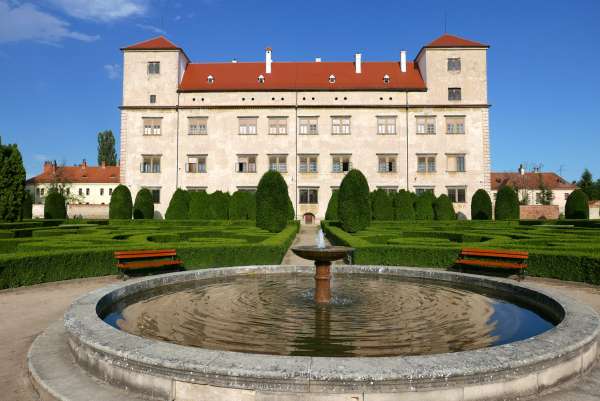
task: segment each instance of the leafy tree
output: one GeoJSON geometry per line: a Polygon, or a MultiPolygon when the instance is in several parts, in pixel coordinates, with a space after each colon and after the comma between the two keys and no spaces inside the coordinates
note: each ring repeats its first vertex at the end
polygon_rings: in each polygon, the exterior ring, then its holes
{"type": "Polygon", "coordinates": [[[103,161],[107,166],[117,166],[117,159],[115,147],[115,139],[113,134],[111,130],[101,131],[103,132],[98,133],[98,165],[101,165],[103,161]]]}
{"type": "Polygon", "coordinates": [[[554,198],[554,195],[551,189],[547,188],[544,182],[542,176],[540,173],[539,180],[540,200],[540,204],[543,205],[551,205],[554,198]]]}
{"type": "Polygon", "coordinates": [[[394,196],[394,202],[395,220],[407,220],[411,221],[415,219],[414,199],[413,194],[403,189],[402,189],[394,196]]]}
{"type": "Polygon", "coordinates": [[[129,220],[132,216],[132,209],[133,209],[131,193],[128,187],[121,184],[120,183],[113,191],[109,205],[109,219],[125,219],[129,220]]]}
{"type": "Polygon", "coordinates": [[[327,220],[338,220],[338,190],[334,190],[329,200],[325,216],[326,221],[327,220]]]}
{"type": "Polygon", "coordinates": [[[512,187],[505,185],[499,188],[497,193],[494,213],[496,220],[519,220],[520,214],[519,203],[517,193],[512,187]]]}
{"type": "Polygon", "coordinates": [[[415,214],[416,220],[433,220],[435,216],[433,208],[433,202],[435,201],[435,197],[432,191],[424,191],[422,194],[418,195],[415,204],[415,214]]]}
{"type": "Polygon", "coordinates": [[[0,141],[0,220],[13,221],[20,219],[22,212],[22,205],[25,194],[25,179],[26,177],[21,155],[16,144],[8,145],[2,145],[0,141]]]}
{"type": "Polygon", "coordinates": [[[258,185],[256,195],[256,226],[271,232],[280,232],[286,227],[290,213],[290,200],[287,185],[284,179],[278,171],[267,171],[261,178],[258,185]]]}
{"type": "Polygon", "coordinates": [[[44,219],[67,219],[66,201],[63,195],[59,192],[55,190],[50,190],[48,194],[45,199],[44,206],[44,219]]]}
{"type": "Polygon", "coordinates": [[[138,192],[136,196],[133,208],[133,219],[154,219],[154,203],[153,199],[152,194],[149,189],[145,188],[141,188],[138,192]]]}
{"type": "Polygon", "coordinates": [[[296,220],[294,219],[296,218],[294,206],[292,201],[290,197],[288,192],[288,216],[287,214],[288,221],[296,220]]]}
{"type": "Polygon", "coordinates": [[[568,219],[589,219],[589,199],[587,195],[584,191],[580,189],[576,189],[568,196],[567,201],[565,207],[565,217],[568,219]]]}
{"type": "Polygon", "coordinates": [[[366,228],[370,225],[371,219],[371,208],[369,198],[369,188],[367,180],[360,170],[353,169],[346,174],[340,185],[338,200],[338,215],[343,229],[347,232],[357,232],[366,228]]]}
{"type": "Polygon", "coordinates": [[[187,220],[189,217],[189,209],[190,197],[189,193],[185,190],[178,188],[173,194],[166,212],[165,215],[165,219],[172,220],[187,220]]]}
{"type": "Polygon", "coordinates": [[[582,174],[581,179],[577,182],[577,186],[584,192],[585,192],[589,199],[596,200],[600,199],[600,181],[593,182],[593,178],[592,173],[586,168],[582,174]]]}
{"type": "Polygon", "coordinates": [[[241,191],[237,190],[231,197],[229,204],[229,219],[234,220],[249,220],[253,219],[253,215],[255,218],[255,210],[256,206],[255,203],[254,194],[250,192],[246,191],[241,191]]]}
{"type": "Polygon", "coordinates": [[[230,197],[229,193],[220,191],[215,191],[209,195],[209,202],[210,212],[211,218],[219,220],[229,220],[229,207],[230,197]]]}
{"type": "Polygon", "coordinates": [[[452,202],[449,197],[445,194],[441,194],[433,203],[434,216],[435,220],[456,220],[456,214],[452,202]]]}
{"type": "Polygon", "coordinates": [[[492,204],[491,199],[487,191],[483,189],[478,189],[474,194],[471,201],[471,218],[474,220],[491,220],[493,216],[492,215],[492,204]]]}
{"type": "Polygon", "coordinates": [[[22,212],[21,219],[32,219],[32,212],[33,200],[32,196],[29,191],[26,190],[22,205],[22,212]]]}
{"type": "Polygon", "coordinates": [[[373,220],[387,221],[394,219],[394,211],[392,198],[384,189],[378,189],[373,192],[372,201],[373,220]]]}

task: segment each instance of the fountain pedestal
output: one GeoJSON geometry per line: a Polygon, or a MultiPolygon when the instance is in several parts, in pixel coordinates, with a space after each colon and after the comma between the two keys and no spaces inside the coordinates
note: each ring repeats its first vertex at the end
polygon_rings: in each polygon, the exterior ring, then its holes
{"type": "Polygon", "coordinates": [[[316,303],[329,303],[331,298],[331,271],[330,273],[331,262],[325,261],[315,261],[316,273],[314,277],[315,279],[315,288],[314,299],[316,303]]]}

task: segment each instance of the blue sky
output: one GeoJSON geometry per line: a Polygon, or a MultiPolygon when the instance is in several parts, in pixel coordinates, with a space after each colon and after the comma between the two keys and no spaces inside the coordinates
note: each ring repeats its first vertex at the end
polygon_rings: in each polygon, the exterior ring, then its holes
{"type": "Polygon", "coordinates": [[[407,49],[409,59],[414,58],[420,47],[443,33],[445,13],[449,33],[490,44],[488,63],[492,165],[494,171],[515,171],[521,162],[530,167],[540,163],[546,171],[561,171],[567,180],[577,179],[586,166],[600,179],[600,0],[555,1],[551,0],[507,1],[346,1],[158,0],[0,0],[0,133],[3,143],[19,143],[29,176],[38,173],[45,158],[73,164],[84,159],[96,163],[96,136],[98,131],[110,128],[118,135],[122,56],[119,48],[163,33],[184,49],[194,61],[263,60],[264,47],[272,46],[275,61],[310,60],[319,55],[325,60],[352,60],[354,52],[362,51],[364,60],[396,60],[401,49],[407,49]]]}

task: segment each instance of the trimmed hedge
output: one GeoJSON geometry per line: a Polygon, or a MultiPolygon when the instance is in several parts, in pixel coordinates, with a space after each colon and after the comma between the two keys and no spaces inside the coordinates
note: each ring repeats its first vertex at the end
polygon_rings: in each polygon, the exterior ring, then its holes
{"type": "Polygon", "coordinates": [[[471,201],[471,218],[474,220],[492,220],[492,204],[491,199],[487,191],[483,189],[478,189],[474,194],[471,201]]]}
{"type": "Polygon", "coordinates": [[[576,189],[568,196],[567,201],[565,207],[565,217],[568,219],[583,219],[585,220],[589,219],[589,201],[588,197],[585,192],[580,189],[576,189]]]}
{"type": "Polygon", "coordinates": [[[190,192],[189,217],[192,220],[197,220],[212,219],[212,213],[210,209],[210,205],[209,196],[205,191],[193,191],[195,192],[190,192]]]}
{"type": "Polygon", "coordinates": [[[44,205],[44,219],[65,219],[67,216],[66,201],[63,195],[56,190],[50,190],[45,200],[44,205]]]}
{"type": "Polygon", "coordinates": [[[433,206],[435,220],[456,220],[456,214],[452,202],[446,194],[442,194],[434,201],[433,206]]]}
{"type": "Polygon", "coordinates": [[[415,220],[415,212],[414,205],[415,199],[413,194],[403,189],[402,189],[394,196],[394,216],[395,220],[415,220]]]}
{"type": "Polygon", "coordinates": [[[27,220],[32,219],[32,212],[33,200],[31,195],[29,191],[25,191],[22,206],[21,220],[27,220]]]}
{"type": "Polygon", "coordinates": [[[152,195],[150,191],[146,188],[142,188],[137,193],[133,208],[133,219],[154,219],[154,203],[152,195]]]}
{"type": "Polygon", "coordinates": [[[424,191],[421,195],[417,196],[415,203],[415,216],[416,220],[434,220],[434,216],[433,203],[435,201],[435,197],[431,191],[424,191]]]}
{"type": "Polygon", "coordinates": [[[208,195],[209,202],[210,214],[211,218],[219,220],[225,220],[229,219],[229,207],[230,197],[229,193],[220,191],[216,191],[208,195]]]}
{"type": "Polygon", "coordinates": [[[338,191],[334,190],[329,200],[325,216],[326,221],[327,220],[337,220],[339,219],[338,212],[338,191]]]}
{"type": "Polygon", "coordinates": [[[251,220],[255,218],[256,211],[256,207],[254,194],[246,191],[236,191],[232,196],[229,203],[229,218],[232,220],[251,220]]]}
{"type": "Polygon", "coordinates": [[[132,211],[133,207],[131,194],[129,188],[121,184],[120,184],[113,191],[109,205],[109,219],[124,219],[129,220],[132,216],[132,211]]]}
{"type": "Polygon", "coordinates": [[[373,192],[372,211],[372,216],[373,220],[394,220],[394,212],[393,201],[391,197],[384,189],[378,189],[373,192]]]}
{"type": "Polygon", "coordinates": [[[165,215],[165,219],[170,220],[185,220],[189,218],[189,209],[190,197],[189,193],[185,190],[178,188],[173,194],[166,212],[165,215]]]}
{"type": "Polygon", "coordinates": [[[497,192],[494,214],[496,220],[518,220],[520,216],[519,202],[517,192],[512,187],[504,185],[497,192]]]}
{"type": "Polygon", "coordinates": [[[369,188],[368,183],[364,175],[358,169],[353,169],[347,173],[341,183],[338,198],[338,215],[344,230],[348,232],[356,232],[364,229],[368,227],[371,221],[371,212],[369,188]]]}
{"type": "Polygon", "coordinates": [[[287,184],[279,172],[275,171],[267,171],[261,178],[258,185],[256,195],[256,226],[272,232],[279,232],[284,229],[290,216],[290,209],[291,201],[289,198],[287,184]]]}

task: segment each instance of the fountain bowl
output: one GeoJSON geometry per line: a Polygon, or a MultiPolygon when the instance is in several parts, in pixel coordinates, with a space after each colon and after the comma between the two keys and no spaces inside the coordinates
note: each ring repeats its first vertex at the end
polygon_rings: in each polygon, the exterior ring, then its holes
{"type": "Polygon", "coordinates": [[[342,259],[350,252],[354,251],[354,248],[341,246],[327,246],[323,248],[316,246],[298,246],[291,249],[298,256],[304,259],[320,262],[329,262],[342,259]]]}

